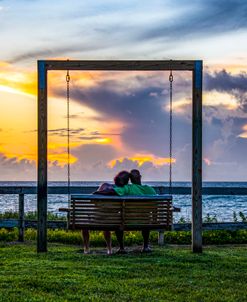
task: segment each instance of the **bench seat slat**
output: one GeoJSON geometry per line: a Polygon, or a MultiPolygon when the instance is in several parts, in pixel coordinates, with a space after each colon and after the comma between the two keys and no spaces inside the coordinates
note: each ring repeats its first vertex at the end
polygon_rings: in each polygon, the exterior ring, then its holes
{"type": "Polygon", "coordinates": [[[88,209],[90,210],[84,209],[76,209],[76,213],[84,214],[88,214],[89,215],[95,213],[107,214],[112,215],[117,214],[121,212],[121,208],[117,209],[88,209]]]}
{"type": "Polygon", "coordinates": [[[122,203],[116,204],[103,204],[105,203],[99,204],[101,203],[96,204],[93,202],[89,204],[79,203],[81,204],[76,204],[74,205],[78,208],[88,208],[95,207],[93,208],[99,207],[103,207],[116,208],[121,207],[122,203]]]}
{"type": "Polygon", "coordinates": [[[76,201],[83,200],[100,200],[100,201],[105,200],[116,201],[123,200],[127,201],[132,200],[142,201],[140,200],[172,200],[172,196],[170,195],[155,195],[137,196],[112,196],[110,197],[105,195],[101,195],[83,194],[77,194],[75,195],[71,195],[71,200],[78,200],[76,201]]]}
{"type": "Polygon", "coordinates": [[[75,229],[79,230],[83,229],[94,230],[102,231],[107,230],[111,231],[120,230],[130,231],[137,230],[171,230],[171,226],[169,226],[166,224],[153,224],[148,226],[146,225],[132,224],[134,225],[127,225],[123,228],[120,226],[115,224],[111,225],[104,225],[100,224],[96,225],[86,224],[79,224],[74,227],[71,226],[72,229],[77,230],[75,229]]]}
{"type": "Polygon", "coordinates": [[[122,230],[165,229],[171,229],[172,219],[172,207],[171,196],[126,196],[122,197],[110,196],[83,195],[72,195],[72,199],[69,220],[69,227],[73,229],[109,230],[116,230],[120,229],[122,230]]]}
{"type": "Polygon", "coordinates": [[[98,220],[105,221],[109,221],[113,220],[121,222],[121,218],[123,217],[119,216],[114,218],[115,217],[106,217],[98,216],[94,215],[96,216],[85,217],[87,216],[75,216],[75,221],[83,220],[91,222],[90,221],[98,220]]]}

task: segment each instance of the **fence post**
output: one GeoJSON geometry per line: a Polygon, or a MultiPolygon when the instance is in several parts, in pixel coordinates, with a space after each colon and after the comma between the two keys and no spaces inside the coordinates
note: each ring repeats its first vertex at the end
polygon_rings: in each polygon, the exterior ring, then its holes
{"type": "Polygon", "coordinates": [[[163,246],[164,244],[164,231],[162,230],[158,232],[158,244],[159,246],[163,246]]]}
{"type": "Polygon", "coordinates": [[[19,194],[19,230],[18,241],[20,242],[24,242],[24,231],[25,227],[24,220],[24,194],[19,194]]]}

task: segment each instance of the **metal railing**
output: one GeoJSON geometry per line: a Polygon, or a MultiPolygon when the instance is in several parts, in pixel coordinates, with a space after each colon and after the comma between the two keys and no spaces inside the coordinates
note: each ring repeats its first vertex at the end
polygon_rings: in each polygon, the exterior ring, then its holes
{"type": "MultiPolygon", "coordinates": [[[[37,194],[37,187],[25,186],[0,186],[0,194],[6,195],[4,194],[18,195],[19,207],[19,219],[0,219],[0,228],[9,228],[18,227],[19,231],[18,240],[22,242],[24,239],[24,232],[25,228],[30,227],[37,228],[37,221],[33,220],[25,220],[24,216],[25,216],[24,208],[25,198],[25,194],[37,194]]],[[[203,195],[226,195],[228,196],[247,195],[247,188],[241,187],[203,187],[202,191],[203,195]]],[[[247,222],[223,222],[221,223],[203,223],[203,230],[219,230],[221,229],[228,230],[247,229],[247,222]]],[[[70,194],[89,194],[97,190],[98,187],[94,186],[70,186],[70,194]]],[[[68,191],[67,186],[53,186],[48,188],[48,194],[62,194],[67,195],[68,191]]],[[[172,187],[172,195],[191,195],[191,187],[172,187]]],[[[67,221],[48,221],[48,228],[61,228],[65,229],[67,226],[67,221]]],[[[191,223],[186,223],[184,224],[173,224],[173,230],[191,230],[191,223]]],[[[159,186],[155,186],[154,188],[158,194],[169,194],[169,187],[159,186]]]]}

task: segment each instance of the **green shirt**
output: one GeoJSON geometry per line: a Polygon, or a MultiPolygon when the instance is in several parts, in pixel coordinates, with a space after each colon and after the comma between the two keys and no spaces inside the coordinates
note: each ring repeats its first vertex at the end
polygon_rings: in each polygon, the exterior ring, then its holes
{"type": "Polygon", "coordinates": [[[152,195],[156,195],[156,191],[150,186],[146,185],[130,184],[128,184],[123,187],[119,187],[115,186],[114,187],[115,192],[120,196],[128,195],[137,196],[152,195]]]}

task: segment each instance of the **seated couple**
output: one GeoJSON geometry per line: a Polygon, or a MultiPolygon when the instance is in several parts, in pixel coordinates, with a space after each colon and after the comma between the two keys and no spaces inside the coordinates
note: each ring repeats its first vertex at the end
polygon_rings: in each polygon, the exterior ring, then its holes
{"type": "MultiPolygon", "coordinates": [[[[155,190],[151,187],[147,185],[141,185],[141,175],[139,171],[135,169],[130,171],[130,173],[126,171],[122,171],[117,174],[114,179],[114,185],[106,183],[102,184],[95,193],[93,194],[126,196],[127,195],[133,196],[156,195],[155,190]],[[131,184],[128,184],[130,178],[131,184]]],[[[143,252],[150,252],[149,243],[149,238],[150,230],[143,230],[142,234],[144,242],[143,247],[143,252]]],[[[118,253],[125,253],[123,238],[123,231],[119,230],[115,232],[119,244],[119,248],[118,253]]],[[[84,245],[84,253],[89,253],[89,231],[85,229],[86,230],[82,230],[82,233],[84,245]]],[[[104,231],[104,236],[107,246],[107,253],[110,254],[112,253],[111,238],[111,231],[104,231]]]]}

